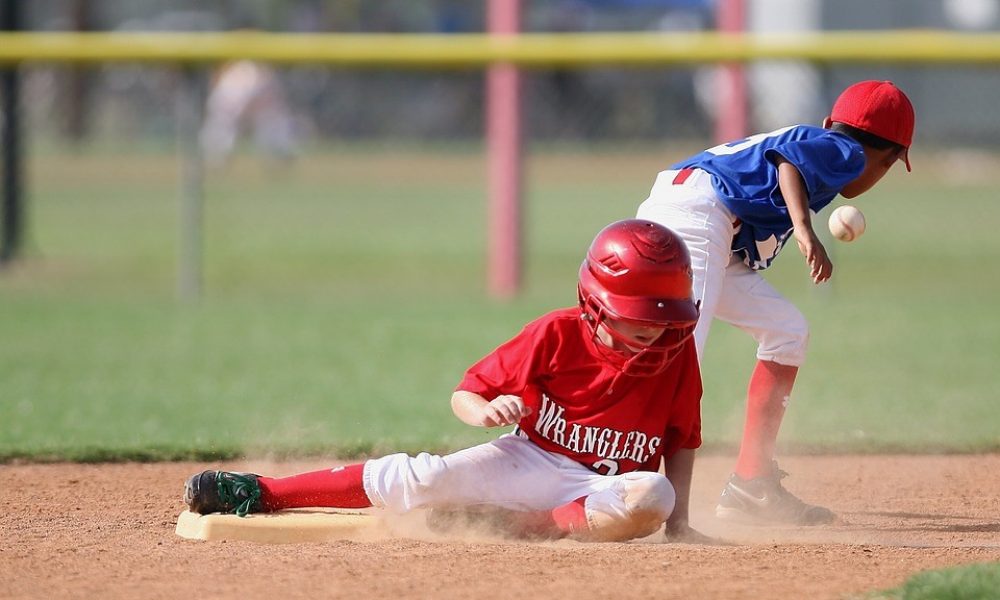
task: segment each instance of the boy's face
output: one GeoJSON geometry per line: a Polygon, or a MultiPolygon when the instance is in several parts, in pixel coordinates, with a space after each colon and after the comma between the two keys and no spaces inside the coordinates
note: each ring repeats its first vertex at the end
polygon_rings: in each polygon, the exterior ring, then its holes
{"type": "Polygon", "coordinates": [[[602,321],[597,332],[598,339],[606,346],[620,352],[637,353],[650,346],[660,338],[667,329],[663,326],[654,326],[612,319],[608,318],[602,321]],[[615,335],[609,333],[606,329],[612,329],[615,335]]]}
{"type": "Polygon", "coordinates": [[[903,153],[895,149],[878,150],[870,147],[864,147],[866,162],[863,172],[855,179],[846,185],[841,191],[842,196],[849,199],[854,198],[866,192],[882,179],[892,166],[902,158],[903,153]]]}

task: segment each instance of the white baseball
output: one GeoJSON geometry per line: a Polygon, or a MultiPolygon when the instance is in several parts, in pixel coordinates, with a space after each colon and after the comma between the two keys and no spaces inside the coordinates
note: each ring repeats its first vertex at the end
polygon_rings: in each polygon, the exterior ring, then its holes
{"type": "Polygon", "coordinates": [[[855,240],[864,233],[866,226],[865,218],[862,212],[856,207],[849,205],[842,205],[834,210],[829,217],[828,225],[831,233],[835,238],[841,241],[848,242],[855,240]]]}

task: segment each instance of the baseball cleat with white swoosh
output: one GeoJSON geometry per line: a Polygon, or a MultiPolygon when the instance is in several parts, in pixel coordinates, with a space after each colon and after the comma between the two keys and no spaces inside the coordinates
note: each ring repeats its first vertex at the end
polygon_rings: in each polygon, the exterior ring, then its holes
{"type": "Polygon", "coordinates": [[[772,462],[772,473],[748,480],[743,479],[735,474],[731,476],[723,491],[716,509],[716,516],[721,519],[736,522],[759,524],[817,525],[833,523],[836,519],[835,514],[827,508],[805,503],[783,487],[780,480],[788,475],[778,468],[776,462],[772,462]]]}

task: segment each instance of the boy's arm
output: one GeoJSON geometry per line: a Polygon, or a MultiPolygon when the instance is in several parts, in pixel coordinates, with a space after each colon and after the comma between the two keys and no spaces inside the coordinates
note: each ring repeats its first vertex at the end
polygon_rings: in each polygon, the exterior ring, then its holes
{"type": "Polygon", "coordinates": [[[664,473],[675,489],[675,505],[672,513],[665,523],[665,536],[668,542],[716,545],[720,542],[693,529],[689,524],[689,507],[690,491],[696,450],[681,448],[670,458],[664,460],[664,473]]]}
{"type": "Polygon", "coordinates": [[[458,390],[452,394],[451,405],[453,412],[461,421],[472,426],[491,427],[500,427],[517,423],[532,412],[530,407],[526,407],[520,397],[511,395],[501,395],[489,402],[482,396],[473,392],[462,390],[458,390]]]}
{"type": "Polygon", "coordinates": [[[794,236],[801,252],[805,257],[810,269],[810,275],[815,283],[820,283],[829,279],[832,273],[833,266],[823,245],[818,238],[812,226],[807,194],[801,175],[796,167],[779,155],[778,160],[778,184],[794,229],[794,236]]]}
{"type": "Polygon", "coordinates": [[[682,529],[688,527],[689,515],[689,500],[695,453],[694,449],[681,448],[672,456],[664,461],[664,474],[674,487],[676,499],[674,509],[670,516],[666,521],[668,538],[672,529],[682,529]]]}

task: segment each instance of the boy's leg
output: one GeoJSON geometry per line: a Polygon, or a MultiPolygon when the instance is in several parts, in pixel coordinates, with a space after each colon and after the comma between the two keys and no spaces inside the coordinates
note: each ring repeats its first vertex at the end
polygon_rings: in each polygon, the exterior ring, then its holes
{"type": "Polygon", "coordinates": [[[310,507],[363,508],[373,506],[366,493],[363,484],[364,463],[305,473],[283,478],[260,477],[258,481],[262,491],[261,502],[266,512],[291,508],[310,507]]]}
{"type": "Polygon", "coordinates": [[[783,297],[758,273],[751,270],[735,258],[727,268],[727,286],[720,298],[717,313],[719,319],[732,324],[749,333],[758,342],[757,363],[748,386],[745,424],[738,462],[735,473],[746,480],[770,473],[777,436],[790,396],[799,365],[804,361],[808,340],[808,325],[804,317],[793,304],[783,297]]]}
{"type": "Polygon", "coordinates": [[[743,479],[751,479],[769,474],[772,470],[772,461],[774,456],[776,441],[798,370],[797,366],[783,365],[773,361],[758,360],[753,372],[748,386],[744,430],[736,466],[734,472],[743,479]]]}
{"type": "Polygon", "coordinates": [[[242,517],[249,513],[270,512],[289,508],[306,507],[363,508],[373,506],[364,489],[362,477],[364,464],[358,464],[311,472],[283,478],[272,478],[246,473],[208,470],[197,474],[188,479],[185,486],[184,499],[193,513],[208,514],[217,512],[234,513],[242,517]]]}
{"type": "Polygon", "coordinates": [[[415,456],[398,453],[367,461],[362,479],[365,490],[375,506],[397,513],[404,513],[414,509],[444,507],[497,506],[514,510],[535,510],[551,508],[575,498],[564,498],[559,458],[542,450],[526,439],[515,435],[505,435],[495,440],[443,456],[421,453],[415,456]]]}
{"type": "Polygon", "coordinates": [[[487,526],[518,537],[556,539],[566,537],[584,541],[625,541],[650,535],[660,528],[672,512],[676,497],[673,487],[663,474],[648,472],[631,472],[616,476],[603,476],[588,471],[580,480],[591,480],[582,487],[588,490],[588,494],[548,510],[516,511],[494,507],[449,511],[435,522],[443,530],[462,523],[487,526]]]}
{"type": "Polygon", "coordinates": [[[751,513],[766,520],[807,524],[830,522],[834,515],[825,508],[804,504],[785,490],[779,482],[783,474],[775,465],[774,456],[776,441],[799,367],[804,360],[808,339],[808,325],[803,315],[757,273],[734,260],[727,269],[726,288],[721,297],[716,316],[750,333],[758,343],[757,363],[748,386],[744,430],[734,475],[723,494],[717,514],[733,516],[739,513],[751,513]]]}
{"type": "Polygon", "coordinates": [[[684,240],[690,254],[693,277],[693,294],[695,301],[700,303],[700,316],[694,335],[699,357],[703,356],[704,347],[725,281],[726,269],[731,257],[731,245],[734,233],[734,217],[715,195],[706,173],[698,171],[687,177],[681,176],[682,183],[677,184],[679,171],[664,171],[659,174],[647,200],[642,203],[637,212],[637,218],[654,221],[671,229],[684,240]]]}
{"type": "Polygon", "coordinates": [[[646,472],[632,472],[610,477],[612,484],[585,497],[585,509],[588,525],[586,529],[576,531],[572,537],[589,541],[623,541],[647,536],[658,530],[672,513],[676,499],[674,488],[667,478],[660,473],[646,472]]]}
{"type": "Polygon", "coordinates": [[[284,478],[270,478],[248,473],[205,471],[190,478],[185,487],[185,499],[193,511],[205,514],[213,512],[235,512],[242,514],[308,506],[351,508],[378,506],[400,513],[420,507],[487,505],[503,506],[518,510],[528,510],[559,505],[561,486],[549,484],[559,481],[559,466],[554,457],[525,440],[514,436],[506,437],[446,456],[422,453],[414,457],[396,454],[345,467],[300,474],[284,478]]]}
{"type": "Polygon", "coordinates": [[[652,533],[671,513],[674,502],[673,488],[662,474],[641,472],[610,477],[599,475],[564,457],[545,452],[524,438],[508,434],[498,440],[446,456],[396,454],[359,464],[280,478],[268,478],[246,473],[208,471],[195,475],[186,483],[185,498],[192,511],[204,514],[215,512],[253,513],[308,506],[359,508],[375,505],[402,513],[414,508],[462,508],[481,518],[490,519],[505,532],[528,537],[558,538],[570,535],[583,539],[628,539],[652,533]]]}
{"type": "Polygon", "coordinates": [[[500,528],[508,532],[531,537],[562,537],[568,535],[582,539],[626,539],[650,533],[670,515],[674,501],[673,488],[663,475],[656,473],[630,473],[612,477],[600,475],[567,458],[546,452],[522,437],[507,434],[497,440],[443,457],[424,454],[413,457],[397,454],[370,461],[365,468],[365,486],[375,505],[397,512],[420,508],[456,509],[463,515],[473,514],[502,524],[500,528]]]}

